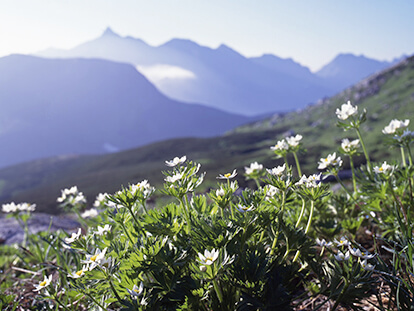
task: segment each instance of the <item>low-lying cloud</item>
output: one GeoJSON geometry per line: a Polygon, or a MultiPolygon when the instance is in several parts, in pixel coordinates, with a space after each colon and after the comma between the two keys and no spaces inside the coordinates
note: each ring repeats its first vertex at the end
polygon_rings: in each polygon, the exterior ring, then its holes
{"type": "Polygon", "coordinates": [[[146,66],[137,66],[137,70],[145,76],[149,80],[153,83],[157,83],[162,82],[165,80],[182,80],[195,79],[196,75],[192,71],[176,66],[169,65],[163,64],[156,64],[158,65],[146,66]]]}

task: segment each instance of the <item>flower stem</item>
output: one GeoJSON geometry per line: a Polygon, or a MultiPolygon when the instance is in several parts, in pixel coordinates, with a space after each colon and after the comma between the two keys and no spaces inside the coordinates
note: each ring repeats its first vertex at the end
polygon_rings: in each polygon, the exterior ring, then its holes
{"type": "Polygon", "coordinates": [[[403,146],[400,147],[402,162],[402,166],[405,167],[406,167],[406,162],[404,148],[403,146]]]}
{"type": "Polygon", "coordinates": [[[282,202],[281,209],[278,216],[278,229],[274,238],[272,245],[270,254],[271,256],[274,254],[274,250],[276,246],[280,230],[280,225],[283,220],[283,215],[285,204],[286,198],[286,194],[285,190],[282,194],[282,202]]]}
{"type": "Polygon", "coordinates": [[[224,302],[223,301],[223,295],[220,287],[216,279],[213,280],[213,285],[217,295],[220,303],[224,302]]]}
{"type": "Polygon", "coordinates": [[[352,177],[354,192],[355,194],[357,191],[357,189],[355,175],[355,170],[353,161],[352,156],[349,157],[350,161],[350,164],[352,173],[352,177]]]}
{"type": "Polygon", "coordinates": [[[148,213],[148,209],[147,211],[145,200],[143,200],[142,203],[143,208],[145,212],[146,215],[148,213]]]}
{"type": "Polygon", "coordinates": [[[121,297],[120,297],[115,288],[111,279],[109,279],[109,283],[112,290],[115,296],[118,300],[120,302],[122,301],[121,297]]]}
{"type": "MultiPolygon", "coordinates": [[[[182,197],[180,200],[181,205],[183,209],[187,224],[187,230],[188,232],[186,233],[190,233],[191,227],[189,212],[187,209],[185,202],[184,204],[184,200],[182,197]]],[[[185,195],[184,198],[186,198],[185,195]]]]}
{"type": "Polygon", "coordinates": [[[371,171],[371,164],[368,153],[367,152],[365,145],[360,132],[358,127],[355,128],[363,150],[366,160],[368,169],[371,171]]]}
{"type": "Polygon", "coordinates": [[[411,166],[413,165],[413,161],[410,147],[407,143],[407,145],[408,157],[410,166],[411,166]]]}
{"type": "Polygon", "coordinates": [[[133,245],[135,244],[129,233],[124,224],[125,223],[121,223],[120,221],[121,228],[122,227],[125,234],[132,244],[133,245]]]}
{"type": "Polygon", "coordinates": [[[304,214],[305,206],[305,201],[302,196],[301,200],[302,198],[302,206],[300,214],[295,226],[297,228],[299,225],[304,214]]]}
{"type": "Polygon", "coordinates": [[[313,215],[314,207],[314,202],[315,201],[311,200],[311,206],[310,213],[307,225],[305,230],[305,234],[307,234],[310,228],[311,223],[313,215]]]}
{"type": "Polygon", "coordinates": [[[296,152],[293,152],[293,154],[296,164],[298,175],[300,178],[302,175],[301,169],[300,165],[296,152]]]}

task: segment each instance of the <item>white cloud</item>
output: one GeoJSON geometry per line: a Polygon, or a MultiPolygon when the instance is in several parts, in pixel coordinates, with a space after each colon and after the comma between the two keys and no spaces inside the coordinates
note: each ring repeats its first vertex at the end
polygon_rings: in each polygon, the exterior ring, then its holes
{"type": "Polygon", "coordinates": [[[165,80],[180,80],[195,79],[196,75],[192,71],[176,66],[169,65],[163,64],[156,64],[158,65],[146,66],[137,66],[137,70],[145,76],[149,80],[153,83],[156,84],[165,80]]]}

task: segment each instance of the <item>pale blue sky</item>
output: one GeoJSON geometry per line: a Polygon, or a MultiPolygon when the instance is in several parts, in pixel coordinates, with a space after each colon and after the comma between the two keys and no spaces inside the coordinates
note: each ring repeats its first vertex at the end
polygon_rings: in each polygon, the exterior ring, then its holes
{"type": "Polygon", "coordinates": [[[382,60],[390,60],[401,55],[414,53],[414,0],[293,0],[289,1],[283,0],[0,0],[0,56],[16,53],[30,53],[51,47],[68,48],[97,37],[109,26],[120,35],[140,38],[152,45],[159,45],[173,38],[186,38],[214,48],[223,43],[233,48],[246,56],[258,56],[264,53],[271,53],[285,58],[290,57],[315,71],[340,52],[351,52],[382,60]]]}

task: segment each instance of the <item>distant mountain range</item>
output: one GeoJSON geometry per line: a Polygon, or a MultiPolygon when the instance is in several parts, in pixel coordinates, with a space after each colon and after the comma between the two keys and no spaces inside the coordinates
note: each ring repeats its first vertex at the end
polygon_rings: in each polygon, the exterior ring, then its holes
{"type": "MultiPolygon", "coordinates": [[[[400,158],[399,149],[394,149],[384,144],[384,135],[381,131],[393,118],[414,120],[414,56],[413,56],[356,84],[333,97],[326,99],[315,105],[283,115],[277,115],[239,127],[225,135],[211,138],[187,138],[168,140],[117,153],[95,156],[57,157],[42,159],[1,169],[0,174],[0,203],[13,201],[37,203],[39,211],[57,213],[56,201],[61,189],[75,185],[88,197],[89,206],[93,203],[95,196],[100,192],[115,193],[121,186],[147,179],[158,189],[162,189],[163,177],[161,171],[166,169],[164,161],[183,155],[202,164],[201,170],[207,173],[201,188],[205,190],[216,185],[216,176],[237,169],[238,173],[236,179],[242,187],[248,184],[243,176],[244,168],[255,160],[269,168],[282,164],[283,159],[276,160],[270,147],[287,135],[298,134],[303,135],[303,144],[307,151],[298,155],[303,171],[306,175],[317,172],[318,161],[322,157],[337,151],[343,138],[358,138],[352,131],[345,132],[335,125],[338,120],[335,115],[335,110],[348,100],[359,107],[359,111],[367,109],[367,122],[360,128],[368,151],[373,162],[381,163],[385,160],[389,162],[400,158]]],[[[356,165],[364,163],[364,155],[354,157],[356,165]]],[[[345,170],[350,167],[348,160],[343,156],[345,170]]],[[[31,146],[27,146],[22,152],[31,153],[31,146]]],[[[294,167],[294,159],[290,156],[287,161],[294,167]]],[[[139,130],[136,135],[141,135],[139,130]]]]}
{"type": "Polygon", "coordinates": [[[162,94],[142,75],[132,65],[96,59],[45,59],[31,56],[11,55],[0,59],[0,144],[2,148],[0,159],[0,167],[39,158],[60,155],[101,153],[119,151],[153,142],[176,137],[205,137],[218,135],[237,126],[252,120],[250,117],[224,112],[213,108],[197,104],[185,104],[171,99],[162,94]]]}
{"type": "Polygon", "coordinates": [[[391,64],[351,54],[340,55],[318,72],[313,73],[306,67],[302,66],[291,59],[284,59],[268,54],[254,58],[246,58],[226,45],[222,45],[215,49],[201,46],[191,40],[175,39],[159,46],[150,46],[142,40],[129,37],[121,37],[109,28],[99,37],[69,50],[50,49],[37,53],[38,56],[53,58],[71,58],[75,57],[100,58],[133,64],[143,74],[161,91],[169,97],[186,102],[196,102],[230,112],[251,115],[291,111],[317,101],[318,99],[332,95],[391,64]]]}

